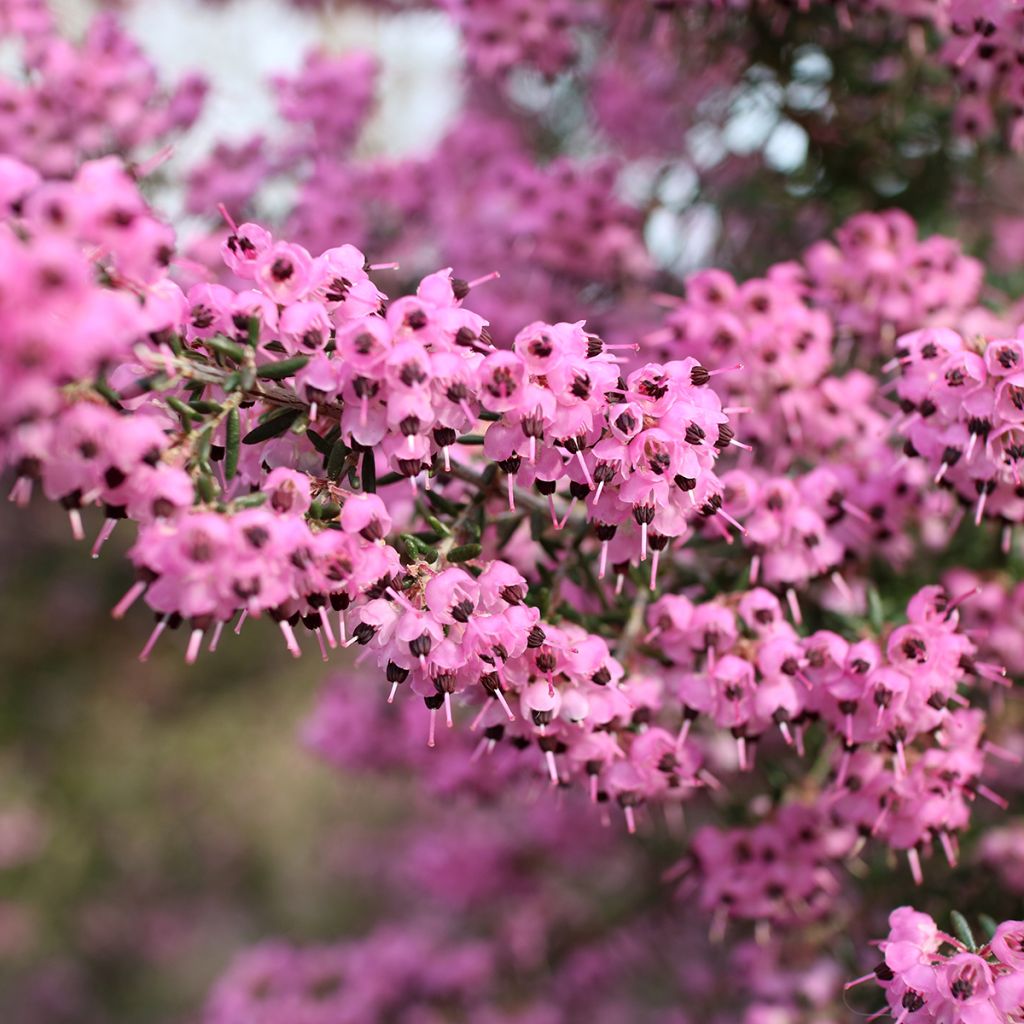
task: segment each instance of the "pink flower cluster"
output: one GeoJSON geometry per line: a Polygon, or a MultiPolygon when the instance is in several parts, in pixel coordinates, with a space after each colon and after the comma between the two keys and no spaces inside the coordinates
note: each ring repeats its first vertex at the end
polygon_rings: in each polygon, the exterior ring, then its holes
{"type": "Polygon", "coordinates": [[[939,55],[949,65],[960,92],[955,115],[957,126],[967,137],[976,140],[994,135],[1002,127],[1011,148],[1018,153],[1024,146],[1024,72],[1019,59],[1024,50],[1024,13],[1018,5],[997,0],[948,0],[951,31],[939,55]]]}
{"type": "Polygon", "coordinates": [[[428,1011],[467,1013],[479,1008],[496,968],[489,945],[479,941],[450,939],[436,929],[414,928],[407,922],[400,926],[383,927],[360,941],[301,949],[282,943],[269,943],[242,953],[216,984],[206,1008],[203,1024],[282,1024],[285,1020],[311,1024],[347,1024],[386,1019],[401,1024],[417,1024],[428,1011]]]}
{"type": "Polygon", "coordinates": [[[301,135],[309,137],[305,147],[309,154],[323,158],[329,154],[344,155],[354,144],[373,105],[378,68],[376,58],[368,52],[357,51],[338,57],[321,51],[311,51],[306,57],[302,68],[293,76],[277,75],[273,80],[282,119],[300,128],[301,135]]]}
{"type": "Polygon", "coordinates": [[[840,333],[852,335],[861,344],[876,347],[881,339],[881,351],[891,351],[891,342],[900,333],[930,325],[955,327],[960,317],[978,301],[983,273],[981,263],[965,255],[957,241],[940,235],[918,240],[916,223],[902,211],[890,210],[880,213],[856,214],[836,232],[836,242],[822,241],[815,244],[802,257],[812,301],[831,315],[840,333]]]}
{"type": "Polygon", "coordinates": [[[1000,577],[984,576],[967,569],[959,568],[946,573],[943,585],[952,593],[965,594],[970,593],[971,597],[960,606],[961,620],[985,657],[1004,666],[1011,677],[1019,679],[1024,675],[1024,655],[1019,640],[1024,623],[1024,583],[1013,583],[1000,577]]]}
{"type": "Polygon", "coordinates": [[[566,69],[575,59],[578,46],[573,34],[598,14],[590,0],[494,0],[485,4],[474,0],[435,0],[454,19],[462,34],[468,63],[474,73],[486,79],[502,79],[519,66],[534,68],[550,78],[566,69]]]}
{"type": "Polygon", "coordinates": [[[830,910],[840,887],[831,866],[850,850],[849,832],[828,822],[817,807],[794,804],[786,804],[770,818],[754,826],[728,829],[705,825],[694,836],[689,857],[675,871],[687,874],[681,887],[684,894],[696,888],[702,907],[718,915],[781,926],[810,922],[830,910]]]}
{"type": "MultiPolygon", "coordinates": [[[[20,425],[53,414],[61,404],[61,387],[94,377],[130,357],[133,341],[151,331],[161,329],[159,299],[140,304],[136,293],[162,274],[173,250],[174,232],[151,213],[136,185],[115,158],[83,164],[71,182],[44,181],[26,165],[6,156],[0,160],[0,266],[5,279],[18,283],[0,293],[0,313],[5,325],[0,340],[0,370],[10,390],[0,417],[0,438],[5,438],[20,425]],[[95,279],[100,269],[111,279],[111,288],[95,279]]],[[[14,440],[15,457],[21,442],[14,440]]]]}
{"type": "Polygon", "coordinates": [[[164,141],[174,134],[190,127],[200,112],[207,88],[204,79],[196,75],[186,77],[170,94],[161,87],[153,65],[110,13],[96,16],[78,47],[60,35],[45,4],[17,3],[5,15],[10,21],[0,29],[20,37],[27,74],[24,82],[5,77],[0,84],[0,150],[31,165],[48,177],[71,177],[83,160],[110,154],[131,156],[143,147],[164,141]]]}
{"type": "Polygon", "coordinates": [[[657,640],[658,653],[672,665],[667,676],[686,712],[687,722],[701,716],[736,735],[744,763],[743,745],[777,726],[787,742],[799,742],[807,721],[822,720],[848,751],[860,746],[883,747],[894,753],[897,770],[905,768],[904,746],[937,729],[950,718],[949,701],[959,702],[958,685],[974,676],[1002,679],[1002,669],[974,659],[975,645],[958,628],[958,613],[943,588],[929,587],[917,593],[908,606],[908,623],[893,630],[883,648],[871,639],[852,644],[834,632],[822,631],[801,638],[783,616],[777,597],[762,589],[749,590],[737,602],[719,599],[695,606],[683,595],[665,595],[649,607],[647,643],[657,640]]]}
{"type": "Polygon", "coordinates": [[[879,838],[892,849],[905,852],[915,883],[921,884],[923,876],[919,857],[937,841],[951,867],[958,863],[957,833],[968,827],[972,804],[979,795],[1005,809],[1008,803],[980,780],[987,754],[1020,759],[983,740],[984,716],[979,710],[961,709],[945,713],[942,726],[935,734],[935,743],[913,760],[899,753],[904,741],[897,739],[897,760],[889,763],[879,754],[860,749],[842,766],[842,775],[835,783],[831,812],[835,820],[856,828],[862,838],[879,838]]]}
{"type": "Polygon", "coordinates": [[[888,937],[879,943],[884,957],[873,972],[848,986],[871,979],[883,988],[890,1013],[898,1023],[958,1021],[967,1024],[1004,1024],[1019,1019],[1024,1010],[1024,921],[1007,920],[998,925],[987,942],[978,947],[969,948],[964,942],[940,930],[933,918],[908,906],[902,906],[890,913],[888,937]]]}
{"type": "Polygon", "coordinates": [[[906,437],[905,454],[923,457],[936,482],[954,490],[965,504],[974,504],[976,524],[986,515],[1003,521],[1008,528],[1024,519],[1024,485],[1021,481],[1020,462],[1024,452],[1024,343],[1019,338],[969,341],[951,329],[936,328],[917,331],[900,338],[890,366],[900,373],[895,386],[904,416],[899,428],[906,437]]]}

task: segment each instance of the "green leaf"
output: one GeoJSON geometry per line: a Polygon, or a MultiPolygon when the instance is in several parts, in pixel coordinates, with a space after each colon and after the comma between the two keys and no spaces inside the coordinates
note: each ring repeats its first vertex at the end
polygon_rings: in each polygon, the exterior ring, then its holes
{"type": "Polygon", "coordinates": [[[258,507],[264,504],[268,499],[268,495],[264,492],[254,492],[247,495],[242,496],[234,500],[233,505],[237,508],[249,508],[258,507]]]}
{"type": "Polygon", "coordinates": [[[223,407],[220,403],[210,400],[193,400],[188,403],[189,407],[195,412],[206,415],[213,415],[218,414],[223,411],[223,407]]]}
{"type": "Polygon", "coordinates": [[[350,453],[350,449],[343,441],[339,439],[330,447],[327,460],[326,473],[329,480],[338,481],[343,473],[346,461],[350,453]]]}
{"type": "Polygon", "coordinates": [[[451,530],[446,526],[436,517],[428,513],[423,517],[438,536],[445,537],[451,535],[451,530]]]}
{"type": "Polygon", "coordinates": [[[202,500],[208,503],[214,502],[217,498],[219,494],[219,489],[214,479],[211,475],[204,473],[199,473],[196,478],[196,485],[198,493],[202,500]]]}
{"type": "Polygon", "coordinates": [[[247,341],[250,346],[254,347],[258,346],[261,326],[260,318],[254,315],[248,319],[247,330],[247,341]]]}
{"type": "Polygon", "coordinates": [[[974,952],[977,948],[973,934],[967,919],[959,911],[953,910],[950,915],[953,926],[954,934],[970,951],[974,952]]]}
{"type": "Polygon", "coordinates": [[[238,409],[233,407],[229,411],[226,422],[226,439],[224,472],[226,481],[233,479],[237,472],[240,454],[240,417],[238,409]]]}
{"type": "Polygon", "coordinates": [[[218,336],[215,336],[202,341],[205,346],[220,354],[224,355],[237,362],[241,362],[245,356],[245,349],[240,345],[226,338],[218,336]]]}
{"type": "Polygon", "coordinates": [[[424,496],[429,504],[437,511],[441,512],[450,516],[457,516],[462,510],[464,506],[458,503],[454,502],[434,490],[424,491],[424,496]]]}
{"type": "Polygon", "coordinates": [[[301,355],[269,363],[260,364],[256,366],[256,377],[260,379],[279,380],[292,376],[309,363],[309,357],[301,355]]]}
{"type": "Polygon", "coordinates": [[[998,926],[994,918],[987,914],[979,914],[978,919],[987,940],[992,940],[998,926]]]}
{"type": "Polygon", "coordinates": [[[183,424],[186,430],[191,429],[194,413],[188,404],[175,396],[167,396],[166,401],[167,405],[180,416],[183,424]]]}
{"type": "Polygon", "coordinates": [[[242,444],[256,444],[279,436],[288,430],[300,415],[300,410],[290,408],[281,410],[251,430],[242,440],[242,444]]]}
{"type": "Polygon", "coordinates": [[[310,516],[315,519],[322,521],[328,521],[336,519],[341,509],[338,503],[331,501],[323,501],[319,499],[315,499],[311,504],[310,509],[310,516]]]}
{"type": "Polygon", "coordinates": [[[325,457],[329,456],[332,447],[330,443],[326,441],[324,437],[311,428],[307,428],[306,433],[306,437],[318,452],[325,457]]]}
{"type": "Polygon", "coordinates": [[[93,389],[113,407],[120,410],[121,408],[121,399],[119,393],[113,388],[109,384],[105,379],[98,379],[93,382],[93,389]]]}
{"type": "Polygon", "coordinates": [[[369,448],[364,450],[361,462],[361,480],[362,490],[366,493],[375,493],[377,485],[375,459],[375,451],[369,448]]]}
{"type": "Polygon", "coordinates": [[[447,554],[447,560],[451,563],[458,563],[472,560],[476,558],[481,554],[482,546],[476,543],[470,543],[455,547],[447,554]]]}

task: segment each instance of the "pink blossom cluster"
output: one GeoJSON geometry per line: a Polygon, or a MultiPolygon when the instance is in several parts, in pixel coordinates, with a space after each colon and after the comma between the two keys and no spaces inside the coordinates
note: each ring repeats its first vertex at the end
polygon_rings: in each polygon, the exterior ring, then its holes
{"type": "Polygon", "coordinates": [[[951,867],[957,865],[959,857],[957,835],[970,824],[971,806],[979,795],[1004,809],[1008,802],[980,781],[987,755],[1018,758],[984,740],[985,716],[978,710],[965,708],[949,712],[935,735],[934,744],[912,759],[898,753],[904,742],[897,739],[897,760],[887,763],[883,756],[859,749],[842,767],[842,776],[835,782],[831,812],[835,820],[856,828],[863,838],[880,838],[891,848],[905,853],[915,883],[921,884],[923,876],[919,857],[937,842],[951,867]]]}
{"type": "Polygon", "coordinates": [[[281,117],[309,136],[308,153],[324,157],[329,153],[344,154],[353,146],[373,106],[378,68],[376,57],[366,51],[357,51],[339,57],[322,51],[312,51],[307,54],[302,67],[294,76],[278,75],[273,80],[281,117]]]}
{"type": "Polygon", "coordinates": [[[922,489],[909,473],[893,472],[894,458],[887,446],[862,444],[858,462],[836,461],[794,476],[766,473],[755,468],[731,470],[722,475],[723,497],[742,527],[739,542],[751,555],[750,581],[786,591],[792,603],[794,593],[818,579],[830,579],[842,599],[850,599],[850,584],[844,575],[852,570],[859,575],[870,556],[882,553],[896,563],[904,563],[914,550],[906,538],[909,526],[926,518],[932,513],[922,499],[922,489]]]}
{"type": "Polygon", "coordinates": [[[26,75],[22,81],[6,77],[0,84],[0,150],[35,167],[46,177],[72,177],[83,160],[114,153],[129,157],[190,127],[199,114],[206,92],[206,81],[198,75],[186,76],[171,93],[162,88],[152,63],[111,14],[99,14],[92,23],[78,46],[60,35],[47,5],[26,0],[4,4],[0,17],[0,32],[18,38],[22,46],[26,75]]]}
{"type": "Polygon", "coordinates": [[[773,816],[751,827],[725,829],[707,824],[694,835],[689,856],[675,871],[686,873],[681,888],[684,894],[696,889],[702,908],[714,912],[720,921],[724,916],[783,927],[811,921],[831,910],[840,887],[831,866],[848,853],[851,845],[849,831],[829,823],[818,807],[793,803],[782,806],[773,816]]]}
{"type": "MultiPolygon", "coordinates": [[[[298,172],[297,197],[287,219],[286,234],[315,251],[329,248],[345,237],[368,251],[384,253],[419,274],[443,264],[455,265],[470,279],[500,271],[501,276],[474,297],[474,308],[494,323],[500,342],[511,341],[510,327],[535,320],[575,320],[582,311],[594,323],[610,317],[610,300],[630,285],[650,278],[652,264],[641,236],[642,214],[616,194],[617,163],[609,158],[558,158],[546,164],[537,163],[520,128],[488,111],[470,108],[427,156],[403,159],[339,160],[334,142],[318,133],[296,133],[277,148],[259,138],[241,145],[221,147],[196,169],[190,181],[189,207],[198,213],[221,201],[236,215],[251,208],[262,184],[282,171],[298,172]],[[296,162],[294,152],[309,158],[296,162]]],[[[349,78],[331,79],[331,108],[350,109],[349,78]]],[[[216,247],[206,246],[192,254],[216,273],[220,260],[216,247]]],[[[345,62],[364,59],[352,54],[345,62]]]]}
{"type": "Polygon", "coordinates": [[[1024,623],[1024,584],[1011,582],[1003,578],[979,574],[965,568],[958,568],[946,573],[943,583],[950,592],[972,596],[960,606],[961,620],[985,657],[1004,666],[1010,676],[1018,679],[1024,675],[1024,653],[1019,642],[1020,632],[1024,623]]]}
{"type": "Polygon", "coordinates": [[[664,595],[648,608],[646,643],[656,641],[659,657],[669,665],[668,679],[683,706],[687,724],[700,716],[733,733],[740,745],[741,767],[745,760],[745,745],[777,726],[787,743],[796,742],[800,748],[807,722],[821,720],[848,752],[865,745],[893,752],[897,772],[906,768],[905,745],[938,729],[950,718],[949,702],[962,703],[957,686],[971,678],[1003,679],[1003,669],[974,658],[975,644],[960,630],[956,606],[941,587],[928,587],[913,597],[907,607],[908,623],[893,630],[883,647],[872,639],[851,643],[834,632],[821,630],[802,638],[785,619],[777,597],[761,588],[748,591],[737,602],[719,599],[696,605],[682,595],[664,595]]]}
{"type": "Polygon", "coordinates": [[[906,331],[928,326],[955,326],[964,313],[977,303],[984,274],[980,262],[965,255],[956,240],[939,235],[919,240],[916,223],[903,211],[890,210],[880,213],[858,213],[836,231],[835,241],[818,241],[802,257],[812,302],[829,313],[841,334],[851,334],[859,344],[890,350],[892,339],[906,331]]]}
{"type": "Polygon", "coordinates": [[[436,0],[437,4],[456,22],[462,35],[469,66],[474,73],[486,79],[501,79],[518,67],[534,68],[546,76],[553,77],[573,63],[577,55],[576,32],[599,13],[589,0],[494,0],[486,3],[479,0],[436,0]]]}
{"type": "Polygon", "coordinates": [[[219,980],[210,996],[203,1020],[208,1024],[279,1024],[289,1020],[312,1024],[352,1024],[378,1019],[394,1020],[397,1024],[418,1024],[429,1011],[469,1013],[480,1009],[496,967],[489,946],[479,941],[450,939],[437,929],[414,928],[407,922],[401,926],[383,927],[360,941],[300,949],[277,941],[243,952],[219,980]]]}
{"type": "Polygon", "coordinates": [[[162,327],[158,296],[150,303],[139,303],[137,293],[161,276],[173,250],[174,232],[152,214],[131,178],[115,158],[85,163],[70,182],[44,181],[27,165],[6,156],[0,163],[0,259],[6,279],[19,282],[0,294],[0,313],[5,325],[0,342],[0,369],[11,391],[0,418],[0,438],[13,439],[14,453],[39,443],[18,436],[18,427],[54,413],[61,405],[61,388],[92,377],[130,357],[132,343],[142,335],[162,327]],[[111,279],[111,288],[96,280],[99,269],[111,279]]]}
{"type": "Polygon", "coordinates": [[[990,938],[981,946],[968,945],[963,941],[942,931],[931,916],[904,905],[890,913],[888,938],[878,943],[884,957],[873,972],[858,981],[874,980],[883,989],[891,1016],[898,1022],[962,1021],[966,1024],[1002,1024],[1019,1019],[1024,1009],[1024,921],[1007,920],[996,926],[990,938]]]}
{"type": "Polygon", "coordinates": [[[958,127],[970,139],[982,139],[994,135],[1001,129],[1011,148],[1018,153],[1024,145],[1024,69],[1019,61],[1024,49],[1024,13],[1018,5],[997,0],[949,0],[950,32],[940,52],[941,58],[949,65],[960,92],[955,114],[958,127]]]}
{"type": "Polygon", "coordinates": [[[1008,529],[1024,517],[1019,461],[1024,454],[1024,376],[1018,368],[1024,358],[1024,342],[1017,338],[967,339],[948,328],[918,330],[899,339],[891,367],[898,371],[896,390],[904,416],[899,427],[906,439],[905,455],[922,457],[937,483],[954,490],[962,502],[973,505],[976,524],[986,515],[1004,522],[1008,529]]]}

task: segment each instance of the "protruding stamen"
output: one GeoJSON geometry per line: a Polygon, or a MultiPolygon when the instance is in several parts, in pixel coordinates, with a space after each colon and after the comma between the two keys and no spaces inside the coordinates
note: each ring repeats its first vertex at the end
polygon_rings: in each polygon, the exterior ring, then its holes
{"type": "Polygon", "coordinates": [[[976,508],[974,519],[974,525],[979,527],[982,520],[988,495],[988,491],[987,488],[982,490],[976,508]]]}
{"type": "Polygon", "coordinates": [[[194,664],[197,659],[204,632],[203,628],[193,628],[190,635],[185,658],[186,664],[194,664]]]}
{"type": "Polygon", "coordinates": [[[68,516],[71,528],[73,538],[77,541],[81,541],[85,539],[85,534],[80,509],[76,508],[68,509],[68,516]]]}
{"type": "Polygon", "coordinates": [[[723,508],[719,507],[716,513],[720,516],[736,529],[741,535],[746,535],[747,531],[745,527],[741,524],[723,508]]]}
{"type": "Polygon", "coordinates": [[[796,625],[802,625],[802,615],[798,599],[794,588],[788,587],[786,593],[787,603],[793,620],[796,625]]]}
{"type": "Polygon", "coordinates": [[[743,363],[736,363],[736,364],[714,370],[708,371],[708,376],[712,376],[743,369],[743,363]]]}
{"type": "Polygon", "coordinates": [[[98,534],[91,550],[91,557],[95,559],[99,557],[102,548],[111,535],[117,524],[117,520],[112,518],[107,518],[104,522],[98,534]]]}
{"type": "Polygon", "coordinates": [[[301,656],[301,651],[290,623],[285,619],[279,620],[279,627],[285,640],[286,646],[289,652],[292,656],[297,658],[301,656]]]}
{"type": "Polygon", "coordinates": [[[977,785],[976,790],[979,795],[988,800],[1003,810],[1008,809],[1008,801],[1000,795],[985,785],[977,785]]]}
{"type": "Polygon", "coordinates": [[[432,707],[429,711],[429,718],[428,739],[427,744],[430,749],[436,747],[436,719],[437,709],[432,707]]]}
{"type": "Polygon", "coordinates": [[[947,831],[943,830],[940,833],[940,841],[949,866],[954,869],[957,865],[957,853],[954,847],[950,836],[947,831]]]}
{"type": "Polygon", "coordinates": [[[223,630],[225,624],[223,620],[218,620],[214,626],[210,642],[207,649],[211,653],[216,652],[223,630]]]}
{"type": "Polygon", "coordinates": [[[545,759],[552,786],[557,786],[560,782],[554,752],[550,750],[545,750],[545,759]]]}
{"type": "Polygon", "coordinates": [[[240,635],[243,626],[248,616],[248,610],[243,607],[233,630],[236,635],[240,635]]]}
{"type": "Polygon", "coordinates": [[[134,602],[144,593],[148,586],[148,582],[141,580],[134,583],[112,610],[111,614],[114,619],[121,619],[134,602]]]}
{"type": "Polygon", "coordinates": [[[444,705],[446,721],[447,728],[453,728],[454,724],[452,710],[452,706],[451,693],[446,690],[444,694],[444,705]]]}
{"type": "Polygon", "coordinates": [[[1022,760],[1021,756],[1013,751],[989,741],[985,741],[982,746],[982,749],[985,753],[1012,764],[1020,764],[1022,760]]]}
{"type": "Polygon", "coordinates": [[[495,697],[498,701],[510,722],[514,722],[516,717],[509,706],[502,690],[499,688],[495,690],[495,697]]]}
{"type": "Polygon", "coordinates": [[[572,497],[568,506],[564,518],[558,523],[556,523],[556,530],[560,531],[565,528],[570,518],[575,506],[577,499],[572,497]]]}
{"type": "Polygon", "coordinates": [[[606,573],[609,541],[602,541],[599,562],[598,579],[603,579],[606,573]]]}
{"type": "Polygon", "coordinates": [[[217,204],[216,208],[230,228],[233,234],[237,235],[238,231],[238,227],[225,205],[223,202],[217,204]]]}
{"type": "Polygon", "coordinates": [[[479,277],[467,283],[466,287],[470,290],[480,285],[500,278],[500,273],[496,270],[479,277]]]}
{"type": "Polygon", "coordinates": [[[323,633],[329,647],[334,650],[337,646],[337,642],[332,629],[326,607],[321,605],[318,611],[323,633]]]}
{"type": "Polygon", "coordinates": [[[157,622],[139,656],[139,661],[143,663],[147,661],[157,641],[162,634],[166,627],[169,616],[164,615],[157,622]]]}
{"type": "Polygon", "coordinates": [[[594,487],[593,479],[581,448],[577,448],[575,454],[578,462],[582,470],[585,480],[590,488],[594,487]]]}
{"type": "Polygon", "coordinates": [[[907,850],[907,857],[910,869],[915,885],[919,886],[923,884],[923,874],[919,854],[916,848],[913,847],[907,850]]]}
{"type": "Polygon", "coordinates": [[[631,836],[636,833],[636,824],[633,806],[627,805],[623,808],[628,832],[631,836]]]}
{"type": "Polygon", "coordinates": [[[685,717],[677,738],[677,748],[681,749],[685,745],[692,723],[693,719],[689,717],[685,717]]]}

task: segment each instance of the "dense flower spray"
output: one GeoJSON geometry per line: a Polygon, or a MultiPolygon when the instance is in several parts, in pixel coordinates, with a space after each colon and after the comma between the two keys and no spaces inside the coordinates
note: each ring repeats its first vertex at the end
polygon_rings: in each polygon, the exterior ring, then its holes
{"type": "MultiPolygon", "coordinates": [[[[273,941],[242,954],[210,993],[208,1024],[461,1020],[492,1024],[697,1020],[816,1024],[839,1018],[841,966],[819,955],[850,920],[872,920],[866,889],[927,883],[978,861],[1020,890],[1019,821],[999,817],[1019,790],[1020,744],[1008,684],[1024,667],[1016,523],[1024,516],[1024,353],[1019,308],[985,282],[983,265],[959,239],[925,232],[902,210],[822,216],[823,181],[848,181],[833,140],[875,108],[842,109],[820,67],[830,46],[851,45],[851,81],[870,52],[869,96],[885,83],[945,104],[942,145],[901,136],[888,180],[864,160],[853,177],[895,197],[941,148],[942,171],[998,139],[1020,148],[1021,12],[987,2],[468,2],[386,5],[440,8],[464,41],[467,105],[434,148],[406,159],[362,154],[358,141],[374,111],[381,64],[372,54],[316,52],[272,82],[283,131],[219,144],[183,176],[185,206],[202,220],[187,247],[147,198],[165,169],[166,143],[196,119],[205,87],[193,77],[171,91],[109,14],[72,46],[41,1],[0,0],[0,30],[17,44],[26,73],[2,84],[0,180],[0,454],[16,505],[56,501],[93,558],[123,532],[132,574],[111,611],[128,632],[149,611],[140,662],[176,651],[188,665],[267,626],[290,654],[338,664],[301,733],[306,746],[348,779],[402,778],[414,795],[400,834],[351,859],[369,886],[431,911],[381,913],[361,936],[313,946],[273,941]],[[754,229],[725,203],[757,161],[719,153],[751,98],[772,101],[766,119],[804,131],[814,174],[785,181],[790,196],[807,196],[790,239],[749,275],[738,257],[754,229]],[[690,272],[652,245],[661,224],[704,203],[722,208],[716,244],[733,269],[690,272]],[[272,217],[262,193],[283,181],[291,199],[272,217]],[[731,930],[757,940],[709,953],[731,930]],[[686,922],[670,891],[701,910],[686,922]],[[1003,823],[977,843],[978,824],[1003,823]]],[[[893,912],[875,978],[896,1021],[984,1024],[1021,1018],[1020,922],[993,923],[986,945],[905,907],[893,912]]]]}

